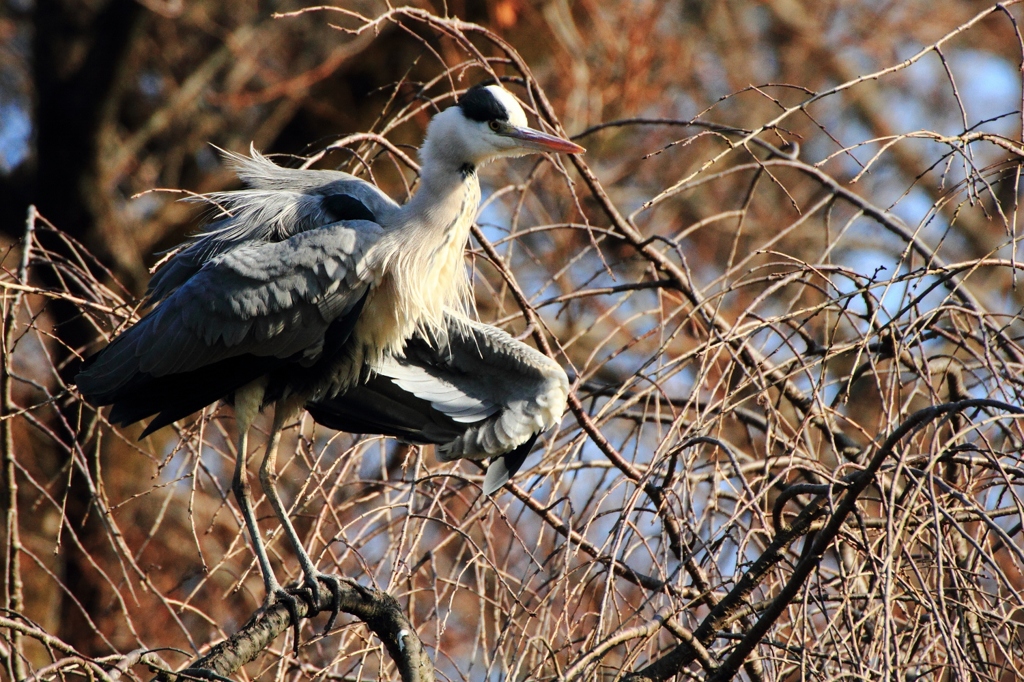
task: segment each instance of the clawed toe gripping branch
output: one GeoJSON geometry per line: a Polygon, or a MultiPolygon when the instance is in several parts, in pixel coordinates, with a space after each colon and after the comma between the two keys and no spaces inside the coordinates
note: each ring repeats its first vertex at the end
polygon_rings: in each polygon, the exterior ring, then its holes
{"type": "MultiPolygon", "coordinates": [[[[388,592],[363,586],[350,579],[330,576],[338,590],[334,592],[329,580],[317,582],[315,600],[321,604],[331,604],[337,599],[338,610],[354,616],[360,620],[382,641],[399,670],[403,682],[431,682],[435,679],[433,665],[416,632],[397,601],[388,592]]],[[[193,678],[212,679],[224,679],[260,655],[280,634],[293,627],[297,630],[297,620],[318,613],[306,599],[294,599],[294,611],[290,613],[290,607],[281,601],[261,609],[234,635],[213,647],[208,653],[178,673],[162,672],[154,679],[160,682],[193,678]]],[[[330,625],[334,620],[336,612],[331,615],[330,625]]],[[[304,584],[302,591],[309,589],[304,584]]]]}

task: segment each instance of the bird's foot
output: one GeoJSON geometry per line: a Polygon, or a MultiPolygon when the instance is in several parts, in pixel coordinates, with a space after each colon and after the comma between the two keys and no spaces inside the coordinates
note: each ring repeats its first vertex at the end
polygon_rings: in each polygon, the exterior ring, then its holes
{"type": "Polygon", "coordinates": [[[317,612],[303,590],[286,589],[278,585],[267,588],[267,593],[260,611],[265,612],[278,604],[283,604],[289,615],[293,631],[293,654],[298,655],[300,624],[300,619],[297,608],[298,600],[297,596],[302,598],[311,608],[306,615],[313,615],[317,612]]]}
{"type": "Polygon", "coordinates": [[[306,574],[300,590],[304,597],[308,594],[310,604],[312,608],[310,615],[321,612],[327,607],[330,611],[330,617],[324,629],[325,634],[331,630],[340,611],[341,599],[341,589],[342,580],[337,576],[317,571],[306,574]],[[321,599],[320,587],[321,583],[327,586],[331,594],[331,599],[329,603],[324,603],[321,599]]]}
{"type": "Polygon", "coordinates": [[[194,668],[190,667],[173,674],[172,679],[176,678],[179,682],[182,680],[204,680],[216,682],[235,682],[229,678],[225,677],[214,672],[203,668],[194,668]]]}

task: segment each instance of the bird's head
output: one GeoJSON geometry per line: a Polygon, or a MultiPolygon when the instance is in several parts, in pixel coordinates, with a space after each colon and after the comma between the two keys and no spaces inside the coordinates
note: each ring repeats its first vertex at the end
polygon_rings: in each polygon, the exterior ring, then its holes
{"type": "Polygon", "coordinates": [[[576,154],[583,153],[586,149],[570,141],[528,127],[525,112],[512,94],[498,85],[476,85],[460,97],[456,105],[436,115],[428,126],[426,146],[434,157],[446,158],[457,165],[468,164],[475,166],[497,158],[522,156],[530,153],[557,152],[576,154]]]}

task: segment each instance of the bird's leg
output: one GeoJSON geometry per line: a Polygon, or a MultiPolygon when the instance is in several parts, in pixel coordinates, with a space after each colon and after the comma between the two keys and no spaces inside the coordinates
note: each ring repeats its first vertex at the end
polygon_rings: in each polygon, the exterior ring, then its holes
{"type": "Polygon", "coordinates": [[[232,490],[239,505],[259,564],[265,587],[264,609],[268,608],[278,601],[282,601],[288,610],[295,628],[295,641],[297,647],[298,637],[298,618],[295,598],[283,589],[273,573],[263,538],[257,525],[247,469],[248,441],[249,430],[258,413],[263,399],[264,387],[261,382],[254,382],[236,391],[234,403],[238,432],[236,466],[233,479],[232,490]]]}
{"type": "Polygon", "coordinates": [[[294,528],[276,489],[277,478],[276,461],[282,430],[285,424],[297,417],[303,408],[304,399],[293,395],[278,401],[275,407],[275,416],[265,456],[260,469],[260,480],[265,493],[281,523],[286,535],[293,546],[304,575],[304,582],[310,593],[310,597],[313,608],[318,612],[325,605],[321,603],[319,589],[320,581],[328,586],[332,594],[331,615],[324,632],[332,628],[340,608],[341,581],[335,576],[321,572],[314,565],[294,528]]]}
{"type": "Polygon", "coordinates": [[[240,432],[238,442],[238,453],[233,481],[233,492],[239,505],[258,560],[268,594],[280,586],[272,572],[264,544],[254,516],[252,496],[246,470],[247,456],[248,427],[243,427],[241,418],[238,422],[240,432]]]}

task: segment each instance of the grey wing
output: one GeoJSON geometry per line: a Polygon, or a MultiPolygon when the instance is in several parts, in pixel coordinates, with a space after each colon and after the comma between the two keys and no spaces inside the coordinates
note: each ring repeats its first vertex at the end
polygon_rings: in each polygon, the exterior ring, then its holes
{"type": "Polygon", "coordinates": [[[159,269],[150,281],[147,296],[151,302],[158,302],[182,285],[213,258],[250,242],[278,242],[304,232],[342,221],[365,220],[388,226],[400,206],[375,186],[350,174],[338,171],[281,168],[251,148],[249,157],[228,152],[223,154],[249,189],[211,193],[190,201],[208,201],[228,215],[211,223],[184,248],[159,269]]]}
{"type": "Polygon", "coordinates": [[[307,406],[314,419],[327,426],[357,433],[383,433],[419,443],[435,443],[440,460],[493,458],[485,480],[485,492],[490,495],[509,479],[522,463],[538,435],[559,421],[568,396],[568,381],[564,371],[554,361],[498,329],[457,315],[448,315],[447,339],[433,340],[417,334],[406,345],[403,357],[391,358],[377,368],[377,374],[364,385],[330,400],[307,406]]]}
{"type": "Polygon", "coordinates": [[[229,359],[248,356],[285,359],[313,364],[322,350],[325,335],[331,324],[359,305],[374,276],[367,269],[364,256],[382,232],[377,224],[358,220],[305,232],[280,242],[246,244],[209,261],[146,316],[91,359],[76,380],[82,392],[96,404],[116,403],[130,386],[138,386],[141,377],[155,378],[184,375],[229,359]]]}

